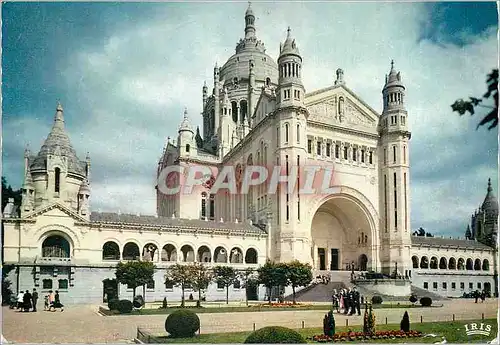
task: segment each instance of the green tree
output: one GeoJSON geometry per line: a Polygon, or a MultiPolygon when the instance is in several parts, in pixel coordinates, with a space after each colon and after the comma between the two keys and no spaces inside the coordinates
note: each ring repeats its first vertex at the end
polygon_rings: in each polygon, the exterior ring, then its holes
{"type": "Polygon", "coordinates": [[[245,289],[245,298],[246,304],[248,307],[248,291],[249,285],[253,284],[252,283],[256,282],[255,274],[255,270],[252,268],[247,268],[244,270],[239,272],[238,275],[242,282],[245,289]]]}
{"type": "Polygon", "coordinates": [[[268,296],[268,302],[271,303],[271,292],[273,287],[285,286],[287,285],[286,268],[283,264],[277,264],[268,260],[265,265],[262,266],[257,270],[258,274],[258,282],[266,287],[269,291],[268,296]]]}
{"type": "Polygon", "coordinates": [[[198,298],[197,307],[201,307],[201,295],[202,291],[208,288],[208,286],[212,280],[212,274],[204,264],[200,263],[194,263],[189,266],[192,276],[192,286],[195,291],[198,291],[198,298]]]}
{"type": "Polygon", "coordinates": [[[2,305],[4,304],[8,304],[13,293],[11,289],[11,285],[12,285],[11,281],[7,278],[9,273],[14,269],[14,265],[4,265],[2,268],[2,305]]]}
{"type": "Polygon", "coordinates": [[[214,271],[215,281],[219,284],[224,286],[226,290],[226,304],[228,304],[229,298],[229,287],[234,284],[235,281],[238,277],[237,273],[234,268],[233,268],[229,266],[215,266],[214,271]]]}
{"type": "Polygon", "coordinates": [[[287,271],[288,285],[291,285],[292,289],[293,303],[296,304],[296,287],[306,286],[310,284],[313,278],[311,265],[302,263],[296,260],[286,264],[287,271]]]}
{"type": "Polygon", "coordinates": [[[140,286],[144,286],[153,279],[154,272],[155,266],[152,262],[144,261],[130,261],[126,262],[121,262],[117,265],[115,274],[118,282],[127,286],[133,289],[133,298],[136,294],[136,288],[140,286]]]}
{"type": "Polygon", "coordinates": [[[185,307],[185,289],[192,286],[194,279],[193,275],[193,271],[189,265],[182,265],[178,263],[170,267],[169,267],[165,276],[165,283],[170,282],[176,286],[180,287],[182,291],[181,307],[185,307]]]}
{"type": "Polygon", "coordinates": [[[457,100],[451,107],[453,112],[458,112],[460,116],[464,115],[467,111],[471,116],[475,114],[477,106],[491,110],[489,113],[485,115],[478,125],[476,129],[486,124],[491,123],[488,129],[488,131],[498,126],[498,69],[493,69],[491,73],[487,77],[487,92],[480,98],[470,96],[467,102],[462,99],[457,100]],[[493,97],[494,106],[484,105],[484,101],[493,97]]]}

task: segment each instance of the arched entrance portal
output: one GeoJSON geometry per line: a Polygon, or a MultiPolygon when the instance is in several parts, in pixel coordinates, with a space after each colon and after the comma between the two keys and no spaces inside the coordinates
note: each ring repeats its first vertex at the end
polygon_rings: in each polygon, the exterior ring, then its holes
{"type": "Polygon", "coordinates": [[[349,195],[339,194],[332,197],[321,204],[316,211],[313,217],[311,227],[311,234],[313,245],[312,253],[313,258],[314,268],[318,270],[347,270],[366,271],[371,269],[372,264],[371,259],[374,255],[372,251],[373,245],[371,216],[359,200],[349,195]]]}

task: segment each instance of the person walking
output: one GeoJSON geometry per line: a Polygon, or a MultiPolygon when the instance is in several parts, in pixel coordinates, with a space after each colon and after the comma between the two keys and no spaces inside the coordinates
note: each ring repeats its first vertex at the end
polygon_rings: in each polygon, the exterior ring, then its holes
{"type": "Polygon", "coordinates": [[[58,290],[55,291],[54,300],[54,308],[60,308],[62,313],[63,310],[64,312],[64,305],[60,302],[60,298],[58,290]]]}
{"type": "Polygon", "coordinates": [[[25,292],[21,291],[18,293],[17,300],[17,307],[18,311],[20,308],[21,310],[23,309],[24,297],[24,293],[25,292]]]}
{"type": "Polygon", "coordinates": [[[32,296],[31,294],[33,308],[32,312],[37,312],[37,305],[38,297],[38,293],[34,287],[33,291],[32,296]]]}

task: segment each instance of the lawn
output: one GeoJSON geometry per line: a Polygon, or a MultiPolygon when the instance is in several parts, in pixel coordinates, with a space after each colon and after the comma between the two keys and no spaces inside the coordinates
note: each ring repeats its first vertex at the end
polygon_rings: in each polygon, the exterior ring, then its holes
{"type": "MultiPolygon", "coordinates": [[[[403,338],[395,339],[366,340],[365,343],[431,343],[443,341],[442,336],[446,339],[448,343],[485,343],[495,338],[497,333],[497,319],[485,319],[484,321],[476,320],[448,322],[420,323],[413,323],[410,329],[420,331],[424,334],[434,334],[438,337],[403,338]],[[482,322],[486,325],[491,325],[491,329],[490,336],[477,335],[467,336],[465,330],[465,325],[475,321],[478,325],[482,322]]],[[[151,336],[148,342],[155,343],[216,343],[220,344],[237,343],[243,343],[246,338],[251,332],[245,332],[217,333],[198,335],[192,338],[170,338],[167,336],[151,336]]],[[[309,342],[313,342],[310,338],[314,335],[318,335],[323,333],[322,328],[305,328],[296,330],[303,335],[309,342]]],[[[336,333],[350,331],[362,331],[362,325],[346,328],[345,326],[336,328],[336,333]]],[[[382,325],[377,325],[376,330],[399,330],[399,324],[382,325]]],[[[143,340],[147,340],[147,334],[143,340]]],[[[347,341],[340,343],[350,343],[347,341]]]]}
{"type": "MultiPolygon", "coordinates": [[[[242,312],[253,312],[276,311],[289,311],[322,310],[327,311],[331,309],[331,304],[313,305],[299,305],[295,307],[269,307],[264,304],[259,305],[244,306],[230,307],[232,306],[224,307],[206,307],[204,308],[188,307],[188,309],[196,313],[219,313],[242,312]]],[[[158,315],[169,314],[182,308],[176,307],[170,307],[166,309],[156,308],[146,308],[139,310],[134,310],[129,314],[120,314],[123,315],[158,315]]],[[[373,309],[396,308],[416,308],[421,307],[420,305],[402,304],[382,303],[384,304],[373,305],[373,309]]],[[[117,311],[109,311],[108,309],[100,307],[99,310],[104,316],[111,316],[120,315],[117,311]]],[[[441,307],[441,305],[434,305],[431,307],[441,307]]]]}

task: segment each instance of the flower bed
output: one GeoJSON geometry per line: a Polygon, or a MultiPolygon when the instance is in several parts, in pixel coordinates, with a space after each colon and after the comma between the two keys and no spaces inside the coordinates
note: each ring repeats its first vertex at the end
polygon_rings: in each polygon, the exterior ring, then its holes
{"type": "Polygon", "coordinates": [[[285,303],[281,303],[261,304],[255,305],[252,307],[267,308],[295,308],[311,306],[310,304],[299,304],[301,303],[294,304],[291,302],[283,302],[285,303]]]}
{"type": "Polygon", "coordinates": [[[390,331],[378,331],[371,335],[360,332],[353,332],[355,331],[336,333],[332,337],[325,335],[316,335],[311,338],[314,341],[323,343],[328,342],[350,341],[354,341],[374,339],[386,339],[405,338],[422,337],[422,332],[412,330],[407,333],[403,331],[397,330],[392,330],[390,331]]]}

